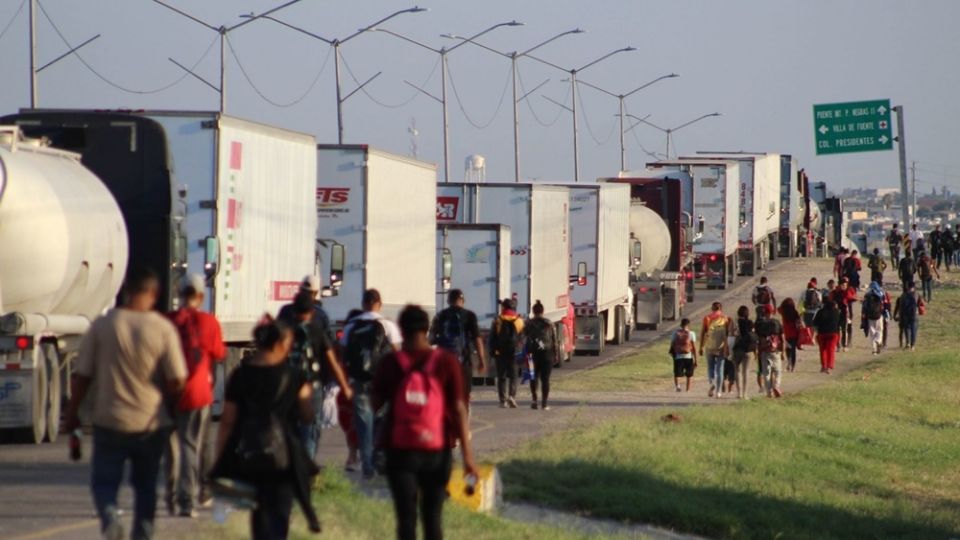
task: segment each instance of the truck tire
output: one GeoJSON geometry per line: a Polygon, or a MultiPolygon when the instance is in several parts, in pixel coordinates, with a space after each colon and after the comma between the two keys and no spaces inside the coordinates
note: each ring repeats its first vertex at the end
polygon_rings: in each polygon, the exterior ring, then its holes
{"type": "Polygon", "coordinates": [[[623,307],[617,306],[614,311],[614,317],[615,331],[614,338],[612,342],[615,345],[620,345],[624,344],[625,340],[626,326],[625,322],[626,317],[624,316],[623,307]]]}
{"type": "Polygon", "coordinates": [[[46,365],[48,384],[48,390],[46,416],[47,441],[53,442],[57,440],[60,430],[62,403],[62,377],[59,353],[55,345],[51,343],[44,343],[41,348],[46,365]]]}
{"type": "Polygon", "coordinates": [[[47,396],[49,385],[45,359],[39,347],[33,350],[34,360],[35,358],[33,373],[33,389],[31,419],[32,425],[28,430],[32,436],[33,443],[38,444],[42,443],[47,434],[47,409],[48,403],[47,396]]]}
{"type": "Polygon", "coordinates": [[[603,352],[605,347],[606,323],[607,323],[606,318],[601,315],[599,318],[600,322],[599,334],[600,338],[598,340],[598,349],[592,353],[595,356],[600,356],[603,352]]]}

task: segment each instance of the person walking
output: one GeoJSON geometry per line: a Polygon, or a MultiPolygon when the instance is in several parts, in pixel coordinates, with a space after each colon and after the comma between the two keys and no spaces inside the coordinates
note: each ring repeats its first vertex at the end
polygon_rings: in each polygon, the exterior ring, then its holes
{"type": "Polygon", "coordinates": [[[521,351],[521,340],[524,328],[524,323],[521,317],[517,314],[515,301],[509,298],[501,300],[501,314],[493,321],[489,335],[489,350],[495,361],[497,377],[497,388],[500,408],[516,408],[517,378],[517,353],[521,351]]]}
{"type": "Polygon", "coordinates": [[[934,224],[934,230],[929,233],[929,254],[937,269],[941,268],[943,256],[943,235],[940,224],[934,224]]]}
{"type": "Polygon", "coordinates": [[[845,323],[843,314],[832,300],[827,300],[815,317],[812,325],[816,333],[816,340],[819,348],[821,364],[821,373],[831,373],[835,366],[837,348],[840,341],[842,328],[845,323]]]}
{"type": "Polygon", "coordinates": [[[736,339],[734,343],[732,356],[736,377],[737,399],[746,399],[747,375],[750,362],[756,362],[758,341],[753,322],[750,318],[750,309],[746,306],[740,306],[737,311],[736,328],[736,339]]]}
{"type": "Polygon", "coordinates": [[[842,278],[844,270],[844,265],[845,261],[849,254],[847,248],[843,247],[839,247],[837,251],[834,262],[833,276],[838,280],[842,278]]]}
{"type": "Polygon", "coordinates": [[[938,270],[930,256],[923,252],[919,252],[916,266],[918,275],[921,281],[922,293],[924,299],[928,304],[932,299],[932,285],[934,274],[939,281],[940,275],[938,270]]]}
{"type": "Polygon", "coordinates": [[[363,294],[361,304],[363,312],[345,325],[341,339],[341,344],[353,392],[354,420],[353,426],[356,431],[360,448],[361,467],[364,479],[371,479],[375,476],[374,457],[375,409],[373,408],[370,394],[373,378],[379,364],[384,357],[398,348],[403,340],[396,324],[381,315],[382,299],[378,289],[367,289],[363,294]]]}
{"type": "Polygon", "coordinates": [[[856,250],[852,250],[849,257],[845,258],[843,265],[844,269],[843,273],[844,277],[848,279],[851,288],[855,290],[859,290],[861,282],[860,273],[862,269],[862,262],[859,257],[859,252],[856,250]]]}
{"type": "MultiPolygon", "coordinates": [[[[343,469],[348,472],[355,472],[361,470],[360,449],[358,434],[354,426],[353,400],[351,395],[349,400],[346,393],[342,391],[337,394],[337,411],[338,423],[344,435],[348,451],[348,456],[343,469]]],[[[362,313],[361,309],[356,308],[350,310],[345,319],[345,324],[350,322],[354,318],[362,313]]],[[[340,362],[342,370],[347,368],[341,354],[340,362]]]]}
{"type": "Polygon", "coordinates": [[[208,456],[206,438],[210,417],[210,406],[213,402],[213,382],[212,363],[221,361],[227,356],[220,325],[215,316],[201,310],[204,301],[205,281],[201,275],[190,275],[180,287],[180,308],[168,314],[179,335],[183,356],[186,361],[188,372],[183,391],[177,404],[174,422],[176,427],[168,441],[165,463],[166,489],[164,500],[169,514],[184,517],[196,517],[195,503],[202,508],[213,502],[205,483],[205,479],[212,460],[208,456]]]}
{"type": "Polygon", "coordinates": [[[727,340],[729,328],[729,319],[722,311],[722,304],[714,301],[711,306],[711,312],[703,318],[701,331],[702,339],[699,346],[699,354],[702,358],[706,354],[708,365],[708,376],[710,383],[709,397],[721,398],[724,378],[724,361],[729,354],[727,340]]]}
{"type": "Polygon", "coordinates": [[[883,283],[883,273],[887,267],[887,264],[884,258],[880,255],[879,248],[875,248],[868,261],[868,267],[871,272],[871,282],[877,282],[881,284],[883,283]]]}
{"type": "Polygon", "coordinates": [[[908,235],[908,239],[910,243],[910,247],[914,254],[920,251],[925,251],[925,244],[926,244],[923,233],[918,230],[918,226],[915,222],[911,227],[911,230],[908,235]]]}
{"type": "Polygon", "coordinates": [[[919,316],[925,311],[925,306],[922,298],[916,293],[914,285],[911,282],[905,289],[901,296],[897,299],[894,312],[894,320],[899,322],[903,338],[901,346],[907,348],[912,351],[915,350],[919,323],[919,316]]]}
{"type": "Polygon", "coordinates": [[[785,352],[785,343],[784,328],[780,321],[772,317],[774,309],[768,306],[755,324],[755,331],[758,337],[759,360],[762,367],[762,372],[767,397],[781,397],[782,362],[785,352]]]}
{"type": "Polygon", "coordinates": [[[531,408],[535,410],[539,408],[544,411],[551,410],[548,404],[551,371],[556,359],[556,336],[553,323],[543,316],[544,310],[543,304],[537,299],[532,308],[533,316],[526,324],[523,331],[523,337],[526,344],[527,352],[532,358],[534,366],[534,372],[530,384],[532,399],[531,408]],[[538,383],[541,388],[542,401],[538,402],[538,395],[537,391],[538,383]]]}
{"type": "Polygon", "coordinates": [[[151,270],[134,270],[129,273],[124,286],[122,305],[97,318],[83,337],[75,363],[71,397],[66,416],[65,430],[72,432],[80,427],[78,409],[93,385],[92,405],[93,441],[91,488],[103,538],[117,540],[125,536],[119,517],[118,493],[126,463],[131,462],[130,480],[134,491],[134,512],[131,538],[148,539],[153,537],[160,463],[173,423],[167,404],[178,402],[188,372],[177,331],[168,319],[154,310],[161,288],[159,277],[151,270]]]}
{"type": "Polygon", "coordinates": [[[914,278],[917,270],[915,261],[913,257],[912,250],[908,249],[905,252],[904,257],[900,262],[898,266],[898,275],[900,279],[902,288],[906,288],[907,284],[914,282],[914,278]]]}
{"type": "Polygon", "coordinates": [[[683,376],[686,380],[685,390],[689,393],[691,386],[691,382],[697,363],[697,351],[696,347],[697,337],[695,332],[689,328],[691,321],[687,318],[683,318],[680,323],[680,327],[673,334],[671,338],[669,352],[673,360],[675,389],[677,393],[682,391],[680,380],[683,376]]]}
{"type": "Polygon", "coordinates": [[[776,309],[776,298],[766,276],[761,276],[759,284],[754,290],[752,296],[752,301],[755,306],[758,316],[768,306],[776,309]]]}
{"type": "Polygon", "coordinates": [[[842,314],[844,319],[844,323],[841,329],[841,341],[842,349],[845,353],[852,346],[853,328],[853,303],[858,300],[856,294],[856,290],[849,286],[849,281],[844,277],[832,292],[830,297],[842,314]]]}
{"type": "Polygon", "coordinates": [[[306,275],[301,281],[293,302],[282,306],[276,318],[292,328],[298,326],[294,312],[294,304],[297,297],[301,295],[306,295],[310,298],[314,313],[311,323],[324,331],[331,343],[335,341],[332,326],[330,322],[329,316],[323,308],[319,297],[321,290],[320,280],[315,275],[306,275]]]}
{"type": "Polygon", "coordinates": [[[448,307],[439,312],[433,320],[428,334],[431,344],[452,354],[459,362],[462,369],[462,377],[464,384],[464,397],[469,411],[471,398],[474,367],[473,359],[477,358],[477,372],[483,375],[486,371],[484,348],[475,312],[465,308],[465,297],[463,291],[459,289],[451,289],[448,293],[447,303],[448,307]]]}
{"type": "Polygon", "coordinates": [[[873,355],[878,355],[882,349],[883,345],[883,321],[885,317],[884,303],[885,295],[882,286],[877,281],[871,282],[867,292],[864,296],[862,307],[861,318],[864,320],[870,342],[873,355]]]}
{"type": "Polygon", "coordinates": [[[942,239],[943,259],[947,272],[949,272],[953,263],[956,240],[953,233],[948,225],[943,232],[942,239]]]}
{"type": "Polygon", "coordinates": [[[894,223],[892,228],[887,238],[890,255],[892,268],[897,269],[900,258],[901,246],[903,242],[903,236],[898,228],[898,224],[894,223]]]}
{"type": "Polygon", "coordinates": [[[320,522],[310,501],[310,479],[318,473],[318,469],[298,437],[299,425],[313,421],[313,388],[304,371],[291,365],[287,359],[294,340],[292,329],[266,314],[253,331],[255,352],[235,369],[227,381],[224,406],[217,433],[217,461],[211,473],[215,485],[223,485],[226,479],[253,487],[255,504],[250,516],[251,537],[255,540],[287,539],[293,501],[298,500],[311,532],[321,532],[320,522]]]}
{"type": "Polygon", "coordinates": [[[822,306],[823,301],[822,294],[817,288],[817,284],[814,277],[808,283],[801,300],[801,304],[804,310],[803,317],[803,321],[806,326],[811,326],[813,318],[822,306]]]}
{"type": "Polygon", "coordinates": [[[794,372],[797,362],[797,351],[799,347],[799,338],[800,332],[804,325],[793,299],[788,297],[783,300],[778,310],[781,317],[785,342],[787,366],[786,367],[788,372],[794,372]]]}
{"type": "Polygon", "coordinates": [[[388,406],[382,443],[386,451],[386,473],[395,511],[397,539],[416,540],[417,510],[418,506],[426,540],[439,540],[443,537],[442,524],[442,511],[452,467],[452,451],[459,441],[465,478],[468,483],[478,477],[468,430],[468,417],[461,366],[453,355],[441,349],[432,349],[428,339],[429,315],[418,306],[406,306],[398,318],[404,341],[400,350],[387,356],[380,365],[374,379],[372,393],[374,406],[378,411],[388,406]]]}

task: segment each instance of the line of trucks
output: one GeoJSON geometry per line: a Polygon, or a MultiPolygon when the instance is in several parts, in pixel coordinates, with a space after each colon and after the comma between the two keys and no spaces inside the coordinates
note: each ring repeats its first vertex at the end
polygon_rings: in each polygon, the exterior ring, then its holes
{"type": "Polygon", "coordinates": [[[740,275],[752,275],[778,256],[813,254],[823,231],[807,178],[790,155],[767,153],[708,153],[648,164],[646,168],[591,182],[438,183],[435,165],[360,145],[316,145],[315,137],[215,113],[162,111],[27,110],[0,118],[0,440],[15,435],[38,442],[56,439],[72,361],[90,321],[114,303],[127,268],[147,266],[160,273],[163,287],[158,310],[177,308],[176,286],[187,273],[201,273],[207,280],[206,308],[220,319],[229,351],[226,366],[235,365],[250,348],[250,330],[264,312],[274,312],[293,298],[303,275],[319,275],[324,283],[323,303],[332,320],[340,325],[367,287],[381,290],[384,316],[395,317],[406,303],[417,303],[431,313],[443,308],[450,288],[462,289],[482,328],[490,328],[502,298],[513,298],[523,315],[539,300],[556,329],[559,354],[600,354],[607,343],[627,342],[632,331],[680,318],[698,283],[724,289],[740,275]]]}

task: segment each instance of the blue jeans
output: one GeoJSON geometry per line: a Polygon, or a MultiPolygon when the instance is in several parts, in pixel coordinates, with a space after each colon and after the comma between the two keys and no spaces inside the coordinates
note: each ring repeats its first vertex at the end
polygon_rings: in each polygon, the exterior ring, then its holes
{"type": "Polygon", "coordinates": [[[723,387],[724,371],[724,363],[725,359],[722,355],[713,353],[707,353],[708,367],[708,378],[712,387],[716,388],[719,393],[723,387]]]}
{"type": "Polygon", "coordinates": [[[930,278],[921,278],[922,289],[922,293],[925,301],[929,303],[932,299],[932,277],[930,278]]]}
{"type": "Polygon", "coordinates": [[[157,496],[157,483],[161,460],[169,435],[169,429],[140,433],[125,433],[95,426],[93,438],[92,474],[91,485],[94,501],[103,532],[118,519],[118,493],[123,477],[126,462],[130,460],[131,466],[130,480],[135,496],[132,538],[138,540],[152,538],[157,496]]]}
{"type": "Polygon", "coordinates": [[[370,396],[369,389],[366,385],[354,384],[354,428],[357,434],[363,474],[369,477],[375,473],[373,457],[374,453],[374,423],[375,417],[370,396]]]}
{"type": "Polygon", "coordinates": [[[301,423],[299,426],[299,432],[301,440],[306,450],[307,454],[311,459],[316,460],[317,453],[320,443],[322,433],[323,415],[323,392],[322,388],[314,388],[313,395],[313,406],[315,415],[313,421],[309,423],[301,423]]]}
{"type": "Polygon", "coordinates": [[[917,317],[913,319],[909,320],[900,319],[901,326],[905,334],[905,345],[911,347],[915,346],[918,332],[918,322],[917,317]]]}

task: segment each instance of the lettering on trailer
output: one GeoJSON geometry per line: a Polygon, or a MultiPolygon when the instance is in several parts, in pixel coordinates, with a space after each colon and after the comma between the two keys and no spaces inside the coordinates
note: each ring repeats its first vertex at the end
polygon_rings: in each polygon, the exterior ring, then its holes
{"type": "Polygon", "coordinates": [[[746,183],[741,182],[740,187],[740,202],[739,200],[740,208],[740,227],[744,227],[747,223],[747,213],[746,209],[747,197],[747,190],[746,183]]]}
{"type": "Polygon", "coordinates": [[[466,263],[488,263],[490,259],[490,254],[491,250],[489,246],[480,245],[467,248],[466,253],[466,263]]]}
{"type": "Polygon", "coordinates": [[[19,382],[11,381],[6,381],[0,388],[0,402],[10,397],[18,390],[22,388],[22,386],[19,382]]]}
{"type": "Polygon", "coordinates": [[[345,204],[349,202],[350,191],[350,187],[318,187],[316,190],[316,201],[318,218],[337,218],[341,214],[346,214],[350,212],[349,207],[345,204]]]}
{"type": "Polygon", "coordinates": [[[893,137],[890,119],[891,109],[889,99],[813,105],[816,149],[816,155],[883,150],[893,149],[893,137]]]}
{"type": "Polygon", "coordinates": [[[437,196],[436,209],[436,219],[440,222],[451,222],[456,221],[458,215],[460,198],[455,196],[437,196]]]}
{"type": "Polygon", "coordinates": [[[272,281],[272,296],[274,301],[292,301],[295,297],[299,290],[300,282],[296,281],[272,281]]]}
{"type": "Polygon", "coordinates": [[[557,296],[556,301],[556,308],[566,308],[569,303],[569,295],[566,294],[557,296]]]}
{"type": "Polygon", "coordinates": [[[242,270],[243,255],[237,247],[240,243],[239,239],[242,233],[243,211],[243,202],[236,193],[241,193],[238,187],[238,175],[243,175],[243,143],[239,141],[229,141],[228,178],[225,191],[231,195],[227,200],[226,230],[227,228],[225,271],[222,278],[222,285],[219,289],[224,301],[229,299],[230,286],[232,279],[232,273],[242,270]]]}

